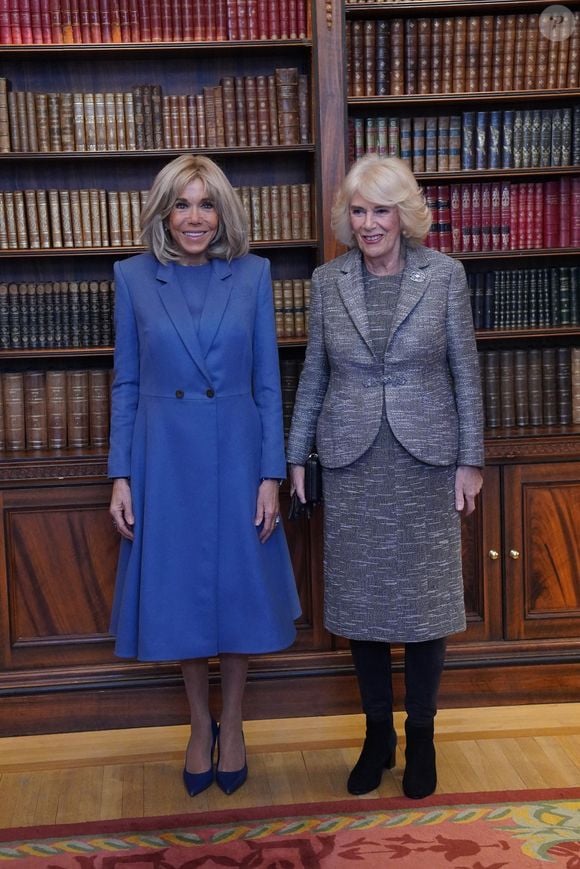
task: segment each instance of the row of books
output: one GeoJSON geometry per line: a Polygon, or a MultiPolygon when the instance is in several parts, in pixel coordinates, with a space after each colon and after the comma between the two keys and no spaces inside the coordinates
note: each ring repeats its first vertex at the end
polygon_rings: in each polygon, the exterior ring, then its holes
{"type": "MultiPolygon", "coordinates": [[[[79,190],[32,190],[0,191],[0,249],[38,249],[128,247],[140,245],[140,214],[147,195],[147,191],[112,191],[100,189],[83,189],[79,190]]],[[[311,184],[293,184],[261,187],[245,186],[236,189],[248,216],[252,241],[289,240],[311,239],[312,233],[311,204],[311,184]]]]}
{"type": "Polygon", "coordinates": [[[0,283],[0,350],[45,348],[110,347],[114,340],[113,312],[114,308],[114,283],[109,280],[82,281],[0,283]]]}
{"type": "Polygon", "coordinates": [[[428,246],[446,253],[478,252],[576,247],[580,245],[580,176],[565,176],[550,181],[517,183],[506,181],[425,186],[425,195],[433,216],[433,222],[426,241],[428,246]]]}
{"type": "Polygon", "coordinates": [[[35,370],[12,372],[3,371],[0,375],[0,450],[10,451],[28,449],[103,446],[108,443],[110,418],[110,403],[111,369],[92,368],[86,369],[52,370],[35,370]]]}
{"type": "Polygon", "coordinates": [[[308,336],[311,279],[288,279],[282,280],[276,279],[272,281],[276,330],[277,338],[299,338],[308,336]]]}
{"type": "Polygon", "coordinates": [[[475,329],[500,329],[539,328],[580,325],[580,267],[554,267],[488,271],[467,274],[470,289],[475,329]]]}
{"type": "Polygon", "coordinates": [[[288,39],[302,39],[307,37],[306,0],[50,0],[0,0],[0,43],[16,45],[25,44],[78,44],[105,43],[122,44],[144,42],[171,42],[288,39]]]}
{"type": "Polygon", "coordinates": [[[273,145],[292,145],[310,142],[308,76],[299,74],[297,68],[278,68],[271,75],[225,76],[216,86],[206,86],[197,94],[163,95],[161,85],[137,85],[128,92],[86,93],[79,92],[45,93],[9,90],[7,80],[0,77],[0,152],[46,153],[67,151],[84,152],[273,145]]]}
{"type": "Polygon", "coordinates": [[[485,424],[487,428],[575,424],[580,423],[580,348],[568,346],[510,350],[494,350],[481,352],[479,357],[485,410],[485,424]]]}
{"type": "Polygon", "coordinates": [[[249,221],[251,241],[306,240],[313,238],[312,203],[312,185],[305,183],[267,186],[245,186],[234,188],[240,197],[249,221]]]}
{"type": "Polygon", "coordinates": [[[0,192],[0,249],[32,249],[91,248],[132,246],[140,244],[140,214],[147,195],[147,191],[111,191],[100,189],[60,190],[20,190],[0,192]]]}
{"type": "Polygon", "coordinates": [[[460,114],[424,117],[358,117],[349,119],[349,155],[352,162],[367,153],[399,157],[407,161],[414,172],[460,171],[464,170],[526,168],[580,165],[580,103],[572,107],[521,110],[467,111],[460,114]]]}
{"type": "Polygon", "coordinates": [[[579,81],[580,31],[580,12],[574,12],[576,25],[569,39],[548,39],[539,28],[539,14],[481,15],[428,18],[361,20],[346,20],[346,47],[348,94],[354,97],[396,95],[495,92],[577,88],[579,81]]]}

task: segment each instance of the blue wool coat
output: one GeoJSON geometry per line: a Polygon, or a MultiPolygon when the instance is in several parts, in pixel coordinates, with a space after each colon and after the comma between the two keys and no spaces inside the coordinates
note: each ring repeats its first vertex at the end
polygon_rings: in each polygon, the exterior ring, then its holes
{"type": "Polygon", "coordinates": [[[253,522],[261,477],[285,477],[280,383],[269,262],[252,254],[230,262],[214,259],[206,299],[197,331],[173,264],[163,265],[148,253],[115,264],[116,352],[112,399],[109,477],[129,477],[135,516],[134,542],[122,539],[111,625],[118,655],[146,660],[180,660],[222,653],[267,653],[289,646],[295,638],[294,619],[301,613],[282,525],[262,545],[253,522]]]}

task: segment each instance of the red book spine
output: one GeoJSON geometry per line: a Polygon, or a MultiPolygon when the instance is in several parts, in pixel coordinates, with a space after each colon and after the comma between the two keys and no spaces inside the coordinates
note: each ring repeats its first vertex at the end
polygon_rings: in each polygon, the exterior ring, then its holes
{"type": "Polygon", "coordinates": [[[430,249],[439,250],[439,237],[438,226],[439,222],[437,202],[437,187],[434,185],[427,185],[425,188],[425,198],[428,206],[431,212],[432,220],[426,240],[426,244],[430,249]]]}
{"type": "Polygon", "coordinates": [[[571,180],[570,207],[571,224],[570,229],[570,246],[575,247],[580,246],[580,176],[574,176],[571,180]]]}
{"type": "Polygon", "coordinates": [[[45,0],[41,4],[41,18],[42,40],[42,44],[49,44],[52,42],[51,9],[50,5],[45,0]]]}
{"type": "MultiPolygon", "coordinates": [[[[542,215],[543,199],[545,193],[542,182],[536,182],[533,186],[533,209],[534,207],[532,247],[536,249],[540,249],[544,246],[543,242],[544,236],[542,215]]],[[[559,214],[558,216],[558,230],[559,228],[559,214]]]]}
{"type": "Polygon", "coordinates": [[[527,208],[525,212],[526,218],[526,231],[525,235],[526,243],[525,245],[526,249],[531,249],[534,247],[535,225],[537,218],[534,213],[535,196],[534,183],[532,182],[527,182],[527,208]]]}
{"type": "Polygon", "coordinates": [[[88,45],[91,41],[91,36],[90,17],[88,0],[79,0],[79,12],[81,36],[81,42],[88,45]]]}
{"type": "Polygon", "coordinates": [[[520,191],[520,184],[512,184],[510,188],[510,246],[506,249],[513,250],[519,249],[519,223],[520,191]]]}
{"type": "Polygon", "coordinates": [[[571,188],[571,176],[562,176],[559,182],[559,247],[570,247],[570,240],[571,188]]]}
{"type": "Polygon", "coordinates": [[[114,44],[118,44],[122,43],[121,32],[120,13],[119,0],[110,0],[109,14],[110,14],[111,40],[114,44]]]}
{"type": "Polygon", "coordinates": [[[100,19],[101,41],[104,43],[112,43],[111,21],[109,0],[99,0],[100,15],[100,19]]]}
{"type": "Polygon", "coordinates": [[[83,40],[82,37],[80,21],[80,5],[79,0],[71,0],[70,4],[71,16],[71,21],[73,44],[81,44],[83,40]]]}
{"type": "Polygon", "coordinates": [[[481,250],[487,252],[491,251],[491,183],[485,181],[481,186],[481,250]]]}
{"type": "Polygon", "coordinates": [[[61,5],[60,12],[61,19],[62,41],[66,44],[73,44],[74,40],[72,26],[72,17],[70,0],[60,0],[61,5]]]}
{"type": "Polygon", "coordinates": [[[450,206],[451,228],[452,252],[456,253],[461,252],[462,248],[461,244],[462,240],[461,223],[462,223],[461,206],[461,188],[460,184],[452,184],[450,187],[450,206]]]}
{"type": "Polygon", "coordinates": [[[258,30],[260,40],[267,40],[269,37],[269,23],[268,0],[257,0],[257,8],[258,30]]]}
{"type": "Polygon", "coordinates": [[[179,42],[183,41],[182,16],[182,10],[186,4],[182,4],[182,0],[173,0],[172,7],[173,28],[172,37],[173,41],[179,42]]]}
{"type": "Polygon", "coordinates": [[[138,40],[133,39],[133,41],[151,42],[151,27],[148,0],[131,0],[131,24],[132,34],[135,34],[138,30],[139,36],[138,40]],[[136,5],[137,11],[136,22],[133,14],[133,9],[136,5]]]}
{"type": "Polygon", "coordinates": [[[218,41],[227,41],[228,37],[227,5],[226,0],[217,0],[215,8],[215,39],[218,41]]]}
{"type": "Polygon", "coordinates": [[[50,8],[51,16],[51,42],[54,44],[63,44],[63,38],[61,22],[61,15],[60,0],[51,0],[50,8]]]}
{"type": "Polygon", "coordinates": [[[173,39],[173,29],[172,6],[172,0],[161,0],[160,6],[161,10],[161,26],[162,40],[165,42],[171,42],[173,39]]]}
{"type": "Polygon", "coordinates": [[[237,18],[238,40],[248,40],[247,5],[246,0],[237,0],[236,7],[237,5],[237,18]]]}
{"type": "Polygon", "coordinates": [[[206,37],[206,8],[204,0],[192,0],[193,4],[194,37],[194,41],[198,42],[205,41],[206,37]]]}
{"type": "Polygon", "coordinates": [[[525,229],[525,212],[527,208],[527,189],[525,184],[517,183],[511,189],[516,191],[516,195],[512,210],[512,221],[515,215],[515,225],[512,223],[513,245],[517,250],[525,249],[525,240],[526,236],[525,229]]]}
{"type": "Polygon", "coordinates": [[[40,4],[40,0],[30,0],[31,24],[33,44],[43,44],[42,22],[40,4]]]}
{"type": "Polygon", "coordinates": [[[268,39],[277,39],[281,38],[281,31],[279,15],[279,0],[269,0],[268,5],[268,39]]]}
{"type": "Polygon", "coordinates": [[[437,211],[439,244],[439,249],[441,252],[448,253],[452,251],[451,223],[450,193],[449,185],[437,185],[437,211]]]}
{"type": "Polygon", "coordinates": [[[544,186],[544,191],[545,199],[540,212],[543,216],[543,232],[546,248],[554,248],[559,246],[559,206],[560,194],[558,181],[554,179],[549,179],[544,186]]]}
{"type": "Polygon", "coordinates": [[[500,182],[492,182],[491,187],[491,249],[495,251],[501,250],[502,222],[502,218],[501,197],[502,195],[500,182]]]}
{"type": "Polygon", "coordinates": [[[481,195],[481,186],[479,183],[471,184],[471,208],[472,230],[472,251],[481,251],[482,233],[481,195]]]}
{"type": "Polygon", "coordinates": [[[33,40],[31,16],[30,0],[20,0],[20,29],[22,44],[33,44],[33,40]]]}
{"type": "Polygon", "coordinates": [[[149,0],[150,23],[151,39],[152,42],[160,42],[163,38],[162,19],[161,0],[149,0]]]}
{"type": "Polygon", "coordinates": [[[247,0],[247,21],[248,39],[256,42],[259,38],[258,9],[258,0],[247,0]]]}
{"type": "Polygon", "coordinates": [[[289,15],[288,10],[289,0],[277,0],[278,8],[279,23],[280,39],[289,39],[289,15]]]}
{"type": "Polygon", "coordinates": [[[297,13],[297,30],[299,39],[305,39],[307,36],[307,16],[305,0],[296,0],[297,6],[296,5],[297,13]]]}
{"type": "Polygon", "coordinates": [[[228,39],[231,41],[239,40],[238,11],[237,13],[238,5],[237,0],[226,0],[227,6],[228,39]]]}
{"type": "Polygon", "coordinates": [[[511,201],[514,189],[511,185],[509,181],[501,181],[501,188],[501,250],[510,250],[512,233],[511,224],[511,201]]]}
{"type": "Polygon", "coordinates": [[[20,25],[20,12],[18,0],[12,0],[9,15],[11,34],[11,44],[18,45],[22,44],[22,35],[20,25]]]}
{"type": "Polygon", "coordinates": [[[286,0],[288,8],[288,34],[290,39],[298,39],[298,9],[297,9],[299,0],[286,0]]]}
{"type": "Polygon", "coordinates": [[[193,41],[194,37],[194,25],[193,12],[191,2],[188,1],[183,4],[182,11],[182,38],[184,42],[193,41]]]}
{"type": "Polygon", "coordinates": [[[471,186],[465,183],[461,185],[461,208],[462,252],[470,252],[472,249],[472,220],[471,197],[471,186]]]}
{"type": "Polygon", "coordinates": [[[121,40],[123,44],[131,43],[133,41],[131,29],[131,16],[129,0],[119,0],[119,20],[121,36],[121,40]]]}
{"type": "Polygon", "coordinates": [[[101,30],[100,19],[99,0],[88,0],[89,21],[90,33],[90,43],[101,43],[101,30]]]}
{"type": "Polygon", "coordinates": [[[216,37],[215,28],[215,10],[213,4],[205,4],[205,23],[206,35],[205,37],[207,41],[215,41],[216,37]]]}
{"type": "Polygon", "coordinates": [[[12,44],[11,16],[10,11],[10,0],[0,0],[0,43],[8,45],[12,44]]]}

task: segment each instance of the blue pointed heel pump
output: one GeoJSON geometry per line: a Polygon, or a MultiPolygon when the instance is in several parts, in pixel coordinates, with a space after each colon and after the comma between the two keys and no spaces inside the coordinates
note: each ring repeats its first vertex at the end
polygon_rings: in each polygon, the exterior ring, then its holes
{"type": "Polygon", "coordinates": [[[207,771],[200,773],[190,773],[184,766],[183,773],[183,779],[186,790],[190,797],[194,797],[209,787],[214,782],[214,774],[213,757],[218,736],[219,730],[217,722],[212,718],[211,722],[212,734],[212,740],[210,760],[211,764],[207,771]]]}
{"type": "MultiPolygon", "coordinates": [[[[216,767],[216,782],[223,792],[227,795],[231,795],[245,783],[248,775],[248,768],[246,760],[245,747],[245,740],[244,742],[244,765],[238,770],[229,772],[221,771],[216,767]]],[[[218,744],[218,758],[217,763],[219,766],[219,741],[218,744]]],[[[242,740],[244,740],[243,733],[242,734],[242,740]]]]}

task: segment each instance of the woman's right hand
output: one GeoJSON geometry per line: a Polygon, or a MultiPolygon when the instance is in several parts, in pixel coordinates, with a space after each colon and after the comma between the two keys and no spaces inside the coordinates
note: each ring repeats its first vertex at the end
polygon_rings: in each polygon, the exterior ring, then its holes
{"type": "Polygon", "coordinates": [[[133,531],[134,521],[134,517],[132,509],[132,500],[130,487],[128,479],[124,478],[116,478],[113,483],[112,494],[109,511],[113,521],[113,527],[124,537],[129,540],[133,540],[134,535],[133,531]]]}
{"type": "Polygon", "coordinates": [[[295,491],[298,498],[301,503],[306,503],[305,490],[305,469],[304,465],[290,464],[290,494],[293,495],[295,491]]]}

